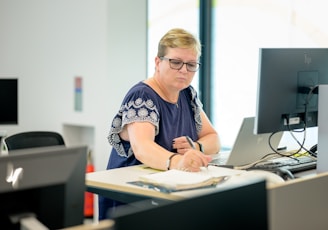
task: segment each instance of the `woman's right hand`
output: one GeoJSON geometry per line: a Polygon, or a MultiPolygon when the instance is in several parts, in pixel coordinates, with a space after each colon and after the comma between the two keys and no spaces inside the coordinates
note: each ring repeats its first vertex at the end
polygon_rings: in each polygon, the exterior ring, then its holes
{"type": "Polygon", "coordinates": [[[173,158],[172,161],[171,165],[171,170],[172,168],[180,170],[193,172],[197,172],[201,170],[201,167],[207,167],[209,162],[212,160],[212,156],[205,155],[199,151],[194,149],[188,149],[184,154],[173,158]]]}

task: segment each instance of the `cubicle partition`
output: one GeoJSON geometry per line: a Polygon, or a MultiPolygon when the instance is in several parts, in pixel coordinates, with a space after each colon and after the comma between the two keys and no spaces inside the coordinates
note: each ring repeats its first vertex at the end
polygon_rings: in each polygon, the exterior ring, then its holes
{"type": "Polygon", "coordinates": [[[292,229],[305,230],[311,229],[320,230],[324,230],[328,229],[328,173],[318,174],[319,175],[289,181],[284,184],[274,186],[268,189],[268,204],[269,224],[270,230],[292,229]]]}

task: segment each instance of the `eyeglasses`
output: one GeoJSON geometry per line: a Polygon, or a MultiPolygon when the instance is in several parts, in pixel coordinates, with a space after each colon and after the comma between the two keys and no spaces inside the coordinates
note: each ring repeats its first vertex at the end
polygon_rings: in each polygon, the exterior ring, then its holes
{"type": "Polygon", "coordinates": [[[180,60],[176,59],[172,59],[165,57],[160,57],[161,60],[168,60],[169,62],[170,68],[177,70],[183,69],[182,68],[185,63],[186,65],[187,71],[192,72],[196,72],[199,68],[201,64],[202,63],[192,62],[184,62],[180,60]]]}

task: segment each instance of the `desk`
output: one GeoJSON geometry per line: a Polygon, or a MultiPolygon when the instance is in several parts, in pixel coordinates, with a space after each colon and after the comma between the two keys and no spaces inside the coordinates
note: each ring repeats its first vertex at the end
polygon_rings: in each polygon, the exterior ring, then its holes
{"type": "Polygon", "coordinates": [[[112,220],[103,220],[98,223],[85,224],[69,227],[60,230],[114,230],[114,221],[112,220]]]}
{"type": "Polygon", "coordinates": [[[160,193],[153,190],[144,188],[134,185],[129,184],[126,182],[132,181],[136,181],[140,175],[157,172],[156,171],[148,167],[141,165],[126,167],[108,170],[89,173],[86,174],[86,179],[87,191],[91,192],[117,200],[126,203],[130,203],[151,198],[163,199],[166,200],[175,199],[179,199],[179,197],[172,196],[171,194],[160,193]]]}
{"type": "MultiPolygon", "coordinates": [[[[316,175],[312,170],[312,174],[307,175],[303,178],[300,178],[276,185],[268,186],[268,192],[269,218],[270,230],[293,229],[303,230],[314,229],[328,229],[328,173],[323,173],[316,175]]],[[[140,175],[145,174],[152,173],[157,171],[143,165],[134,166],[90,173],[87,173],[86,180],[87,190],[105,196],[125,202],[133,202],[147,199],[164,200],[180,200],[186,198],[213,192],[213,191],[241,185],[248,178],[238,177],[234,180],[229,180],[220,186],[213,188],[202,189],[180,192],[176,192],[168,194],[162,193],[146,188],[139,187],[134,185],[128,184],[125,182],[137,180],[140,175]]]]}
{"type": "Polygon", "coordinates": [[[115,225],[118,229],[134,229],[134,227],[142,229],[170,229],[174,230],[179,229],[213,229],[213,221],[219,217],[222,218],[218,223],[221,229],[241,229],[246,226],[245,228],[264,229],[268,222],[267,217],[267,208],[265,183],[262,177],[257,176],[253,176],[246,181],[242,175],[233,175],[227,180],[215,187],[204,188],[180,192],[164,193],[150,189],[134,185],[128,184],[127,182],[138,180],[139,176],[151,173],[158,172],[158,171],[142,165],[128,167],[97,172],[87,173],[86,180],[88,191],[95,191],[110,198],[120,198],[123,202],[133,202],[126,206],[121,207],[116,209],[113,218],[115,225]],[[240,220],[237,222],[231,222],[231,215],[240,220]],[[136,199],[146,199],[142,202],[134,202],[136,199]]]}
{"type": "Polygon", "coordinates": [[[102,171],[87,173],[86,178],[87,191],[111,198],[126,203],[130,203],[146,199],[165,200],[169,200],[174,201],[196,196],[212,192],[216,190],[233,188],[242,185],[246,181],[248,182],[253,179],[257,180],[261,178],[258,176],[254,176],[246,179],[247,175],[234,176],[222,184],[220,184],[212,188],[206,188],[184,191],[169,193],[162,193],[151,189],[129,184],[126,182],[137,181],[140,175],[151,174],[149,173],[160,172],[143,165],[132,166],[102,171]]]}

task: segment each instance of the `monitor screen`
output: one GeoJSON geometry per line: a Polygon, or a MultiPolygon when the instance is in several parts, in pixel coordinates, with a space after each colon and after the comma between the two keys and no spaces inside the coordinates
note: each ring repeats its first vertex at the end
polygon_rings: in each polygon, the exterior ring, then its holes
{"type": "Polygon", "coordinates": [[[254,134],[269,133],[314,127],[318,125],[318,90],[317,86],[321,84],[328,84],[328,48],[263,48],[259,50],[259,72],[258,81],[257,104],[254,130],[254,134]]]}
{"type": "Polygon", "coordinates": [[[84,216],[85,173],[86,167],[87,147],[81,146],[72,147],[58,146],[51,147],[44,147],[16,150],[11,151],[10,154],[1,156],[0,159],[0,224],[3,229],[21,229],[16,217],[25,216],[34,216],[36,220],[50,229],[56,229],[83,224],[84,216]]]}
{"type": "Polygon", "coordinates": [[[18,79],[6,79],[0,78],[0,102],[1,106],[0,113],[0,125],[3,125],[18,124],[18,79]]]}

